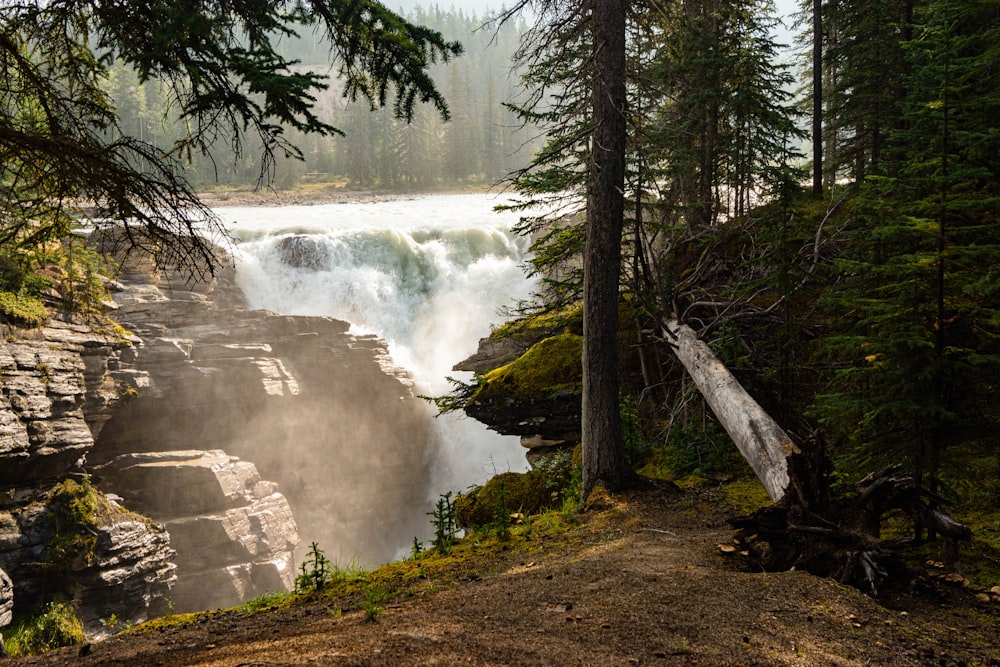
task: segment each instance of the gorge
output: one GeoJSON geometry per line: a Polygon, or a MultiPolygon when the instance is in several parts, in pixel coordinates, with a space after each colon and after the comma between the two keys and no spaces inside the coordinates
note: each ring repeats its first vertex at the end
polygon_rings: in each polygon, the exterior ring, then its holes
{"type": "Polygon", "coordinates": [[[509,221],[490,212],[494,201],[480,194],[327,206],[220,210],[234,225],[236,262],[210,283],[188,284],[182,276],[155,270],[148,257],[132,255],[119,275],[113,317],[125,330],[96,333],[86,326],[54,322],[40,331],[9,331],[5,364],[3,475],[11,490],[0,509],[0,567],[12,580],[0,579],[8,608],[24,611],[60,586],[77,606],[89,632],[100,635],[110,617],[132,622],[158,613],[230,606],[255,595],[291,587],[302,553],[315,541],[335,563],[368,566],[397,558],[432,531],[427,515],[439,493],[481,482],[494,471],[524,468],[524,455],[516,439],[501,438],[470,421],[434,419],[434,411],[418,394],[444,391],[446,369],[473,350],[503,305],[527,296],[531,287],[519,267],[524,251],[509,232],[509,221]],[[123,521],[111,518],[92,551],[54,578],[50,568],[32,567],[50,552],[52,489],[68,476],[93,488],[111,506],[141,513],[123,521]],[[107,577],[116,538],[127,524],[145,540],[126,571],[133,584],[107,577]],[[43,356],[60,345],[67,347],[65,360],[43,356]]]}

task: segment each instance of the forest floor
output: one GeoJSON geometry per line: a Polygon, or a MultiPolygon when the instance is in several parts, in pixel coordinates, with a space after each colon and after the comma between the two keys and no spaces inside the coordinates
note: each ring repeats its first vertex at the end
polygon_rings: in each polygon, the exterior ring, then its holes
{"type": "MultiPolygon", "coordinates": [[[[278,665],[809,665],[936,665],[1000,665],[1000,602],[977,598],[976,593],[924,571],[879,602],[836,583],[801,572],[754,573],[738,555],[726,555],[718,546],[732,541],[726,519],[734,512],[717,486],[685,491],[648,490],[604,498],[557,533],[545,532],[538,518],[526,535],[515,535],[479,553],[474,543],[447,568],[423,571],[404,594],[384,600],[373,614],[328,598],[281,605],[251,614],[242,609],[188,615],[182,623],[153,622],[92,645],[2,663],[12,665],[155,665],[220,667],[278,665]]],[[[420,574],[422,556],[403,562],[420,574]]]]}

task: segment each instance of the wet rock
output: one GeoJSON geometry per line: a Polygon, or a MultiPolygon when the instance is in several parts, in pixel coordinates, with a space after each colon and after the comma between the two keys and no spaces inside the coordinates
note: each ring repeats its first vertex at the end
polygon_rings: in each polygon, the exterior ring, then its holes
{"type": "Polygon", "coordinates": [[[321,244],[313,237],[302,235],[295,235],[282,238],[277,245],[283,263],[294,268],[307,268],[315,270],[328,268],[330,261],[330,255],[327,247],[321,244]]]}

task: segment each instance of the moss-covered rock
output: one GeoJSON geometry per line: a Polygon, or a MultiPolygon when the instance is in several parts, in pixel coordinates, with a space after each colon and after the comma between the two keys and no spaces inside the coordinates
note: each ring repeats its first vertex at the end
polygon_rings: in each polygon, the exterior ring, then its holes
{"type": "Polygon", "coordinates": [[[506,472],[495,476],[482,486],[466,494],[457,496],[454,501],[456,524],[466,530],[481,527],[500,522],[507,522],[512,513],[534,514],[555,504],[552,490],[548,486],[548,476],[538,470],[532,470],[525,473],[506,472]]]}
{"type": "Polygon", "coordinates": [[[581,366],[582,338],[576,334],[566,333],[547,338],[535,344],[519,358],[482,376],[464,406],[466,414],[488,425],[492,430],[509,435],[543,435],[552,439],[574,439],[573,434],[579,432],[582,372],[581,366]]]}
{"type": "Polygon", "coordinates": [[[494,399],[500,397],[523,401],[550,398],[554,396],[579,393],[582,380],[581,358],[583,340],[581,336],[571,333],[564,333],[541,340],[531,347],[526,353],[516,360],[482,376],[478,389],[473,395],[470,402],[494,399]]]}

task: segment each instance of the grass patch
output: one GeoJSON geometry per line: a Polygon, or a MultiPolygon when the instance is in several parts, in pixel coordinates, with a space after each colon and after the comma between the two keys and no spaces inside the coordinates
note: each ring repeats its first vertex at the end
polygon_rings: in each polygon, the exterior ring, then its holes
{"type": "Polygon", "coordinates": [[[58,601],[49,603],[37,615],[15,620],[10,627],[3,629],[3,643],[6,650],[12,657],[18,657],[39,654],[62,647],[78,644],[84,641],[84,629],[71,603],[58,601]]]}
{"type": "Polygon", "coordinates": [[[267,592],[249,599],[241,605],[238,609],[246,615],[252,615],[261,611],[279,608],[287,605],[289,601],[293,598],[294,594],[288,592],[283,591],[279,592],[267,592]]]}

